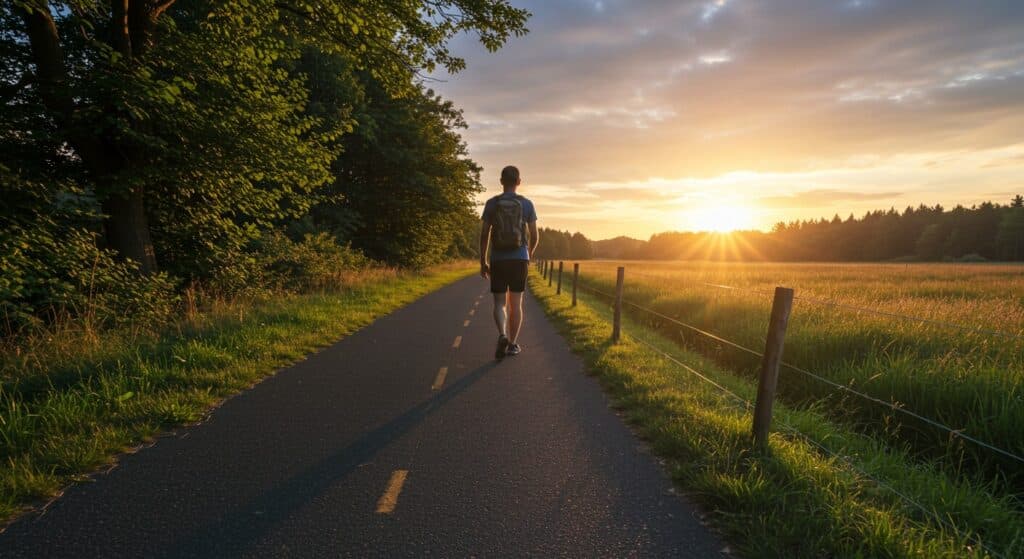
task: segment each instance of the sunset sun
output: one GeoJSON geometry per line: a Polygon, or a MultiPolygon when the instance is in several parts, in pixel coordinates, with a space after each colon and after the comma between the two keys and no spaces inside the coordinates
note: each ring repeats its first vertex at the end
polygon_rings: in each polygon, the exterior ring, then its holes
{"type": "Polygon", "coordinates": [[[688,213],[688,221],[687,228],[696,231],[724,233],[740,230],[754,228],[752,212],[749,208],[739,205],[717,205],[700,208],[688,213]]]}

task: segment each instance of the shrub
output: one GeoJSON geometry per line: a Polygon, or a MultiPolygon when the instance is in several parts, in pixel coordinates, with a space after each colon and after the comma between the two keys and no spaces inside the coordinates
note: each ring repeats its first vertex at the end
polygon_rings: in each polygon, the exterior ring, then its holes
{"type": "Polygon", "coordinates": [[[6,208],[0,214],[0,302],[0,331],[9,336],[30,326],[38,326],[59,317],[86,318],[94,325],[154,324],[166,320],[176,305],[175,284],[167,274],[140,276],[134,263],[115,259],[113,252],[99,247],[94,229],[98,218],[91,207],[91,199],[73,185],[25,180],[0,165],[0,181],[18,186],[17,190],[5,193],[6,208]]]}
{"type": "Polygon", "coordinates": [[[256,257],[259,262],[264,286],[271,289],[281,289],[291,291],[326,288],[343,284],[346,273],[368,267],[373,263],[361,253],[347,246],[339,245],[333,236],[326,233],[307,234],[299,241],[294,241],[280,232],[274,231],[263,234],[256,247],[256,257]]]}

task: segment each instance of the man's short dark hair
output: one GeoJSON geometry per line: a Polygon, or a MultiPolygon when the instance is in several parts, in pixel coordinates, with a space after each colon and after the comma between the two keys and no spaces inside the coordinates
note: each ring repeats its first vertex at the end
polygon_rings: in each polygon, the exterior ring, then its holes
{"type": "Polygon", "coordinates": [[[517,167],[509,165],[502,169],[500,182],[503,186],[508,187],[516,186],[520,179],[520,173],[517,167]]]}

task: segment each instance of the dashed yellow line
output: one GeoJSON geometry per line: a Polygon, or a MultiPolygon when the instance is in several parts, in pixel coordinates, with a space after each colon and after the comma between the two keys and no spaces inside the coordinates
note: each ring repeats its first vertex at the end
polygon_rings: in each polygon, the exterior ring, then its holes
{"type": "Polygon", "coordinates": [[[455,339],[452,347],[457,349],[460,345],[462,340],[462,336],[457,336],[455,339]]]}
{"type": "Polygon", "coordinates": [[[475,313],[475,309],[471,309],[469,312],[469,316],[473,316],[475,313]]]}
{"type": "Polygon", "coordinates": [[[393,512],[397,505],[399,495],[401,491],[408,474],[408,470],[395,470],[391,476],[385,491],[378,501],[376,509],[376,513],[383,514],[389,514],[393,512]]]}
{"type": "Polygon", "coordinates": [[[464,327],[468,327],[469,323],[470,325],[470,319],[469,321],[468,319],[464,321],[464,327]]]}
{"type": "Polygon", "coordinates": [[[439,371],[432,386],[431,385],[431,390],[436,390],[440,389],[443,385],[447,375],[448,371],[448,367],[440,367],[439,371]]]}

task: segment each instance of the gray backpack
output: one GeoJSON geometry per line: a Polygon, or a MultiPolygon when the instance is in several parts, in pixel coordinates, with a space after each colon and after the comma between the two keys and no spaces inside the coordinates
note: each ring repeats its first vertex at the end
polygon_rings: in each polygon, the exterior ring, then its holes
{"type": "Polygon", "coordinates": [[[519,195],[513,197],[499,196],[495,198],[494,212],[492,222],[492,245],[495,250],[512,250],[520,248],[526,244],[526,235],[523,206],[519,195]]]}

